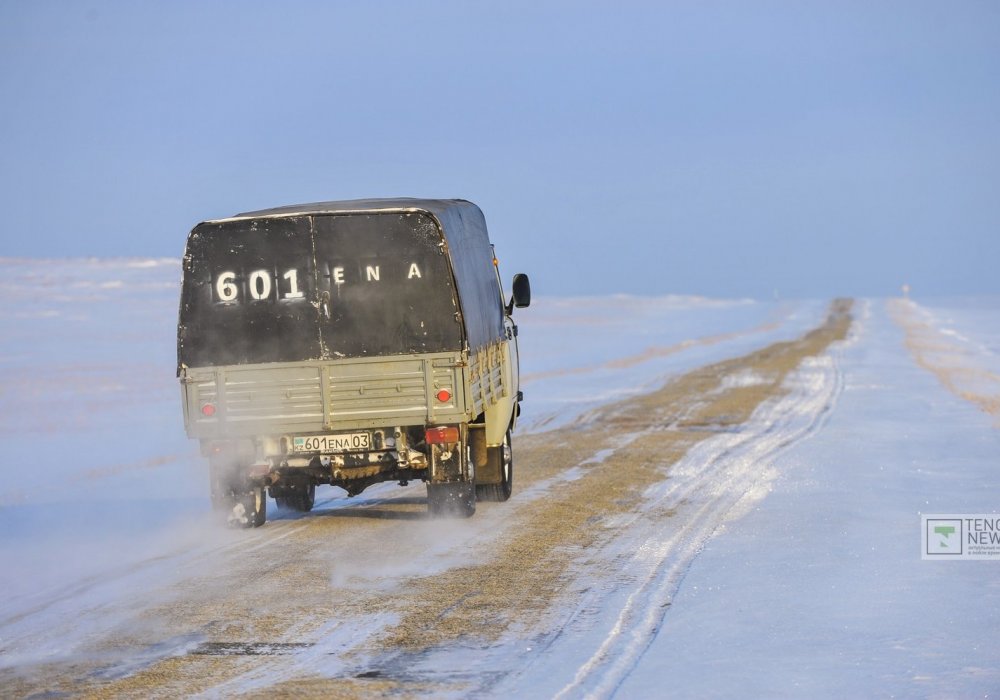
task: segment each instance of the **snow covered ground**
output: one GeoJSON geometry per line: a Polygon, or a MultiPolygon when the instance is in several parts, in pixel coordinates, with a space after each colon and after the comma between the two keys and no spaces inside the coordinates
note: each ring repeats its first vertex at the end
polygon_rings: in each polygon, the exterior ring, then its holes
{"type": "MultiPolygon", "coordinates": [[[[762,406],[743,430],[702,441],[646,499],[627,535],[591,558],[618,566],[617,577],[587,579],[587,567],[576,570],[580,598],[565,609],[565,631],[534,652],[514,637],[474,664],[520,663],[493,692],[530,696],[710,697],[976,696],[1000,693],[1000,562],[921,562],[919,513],[1000,511],[1000,433],[988,400],[997,397],[991,378],[1000,373],[1000,299],[950,299],[859,303],[852,337],[796,373],[788,396],[762,406]],[[670,507],[706,515],[681,533],[641,528],[643,513],[670,507]],[[984,403],[964,397],[969,381],[984,403]]],[[[0,587],[0,668],[16,668],[80,650],[100,640],[101,625],[91,621],[62,636],[50,632],[85,610],[96,620],[118,595],[136,593],[178,575],[180,554],[236,546],[248,533],[210,534],[204,465],[183,432],[173,356],[179,268],[176,260],[0,260],[0,288],[7,302],[0,311],[8,331],[0,343],[0,444],[6,457],[0,484],[0,587]]],[[[725,300],[670,296],[655,298],[537,299],[530,309],[517,310],[525,397],[522,435],[570,423],[605,403],[652,389],[685,371],[799,336],[822,321],[828,302],[725,300]]],[[[318,497],[334,504],[342,492],[326,487],[318,497]]],[[[374,498],[397,490],[385,484],[365,492],[374,498]]],[[[751,385],[758,379],[748,373],[732,381],[751,385]]]]}
{"type": "Polygon", "coordinates": [[[0,290],[5,300],[0,315],[7,331],[0,343],[0,440],[5,458],[0,485],[0,531],[5,533],[0,551],[17,565],[5,567],[0,580],[8,596],[3,606],[14,609],[23,594],[34,600],[48,588],[118,566],[150,553],[146,537],[159,538],[178,520],[204,509],[203,478],[195,447],[184,437],[175,378],[175,327],[180,268],[177,260],[4,260],[0,262],[0,290]]]}
{"type": "MultiPolygon", "coordinates": [[[[935,376],[915,366],[904,346],[902,331],[892,323],[882,302],[873,302],[856,328],[854,339],[834,353],[843,376],[843,389],[821,430],[792,445],[766,466],[778,473],[769,495],[744,517],[729,524],[692,563],[653,644],[620,689],[621,697],[656,695],[669,678],[670,695],[678,697],[872,697],[991,697],[1000,692],[1000,561],[935,562],[920,560],[920,513],[996,513],[1000,508],[1000,436],[990,415],[944,389],[935,376]]],[[[1000,329],[1000,307],[959,307],[968,338],[988,338],[1000,329]]]]}
{"type": "Polygon", "coordinates": [[[969,349],[988,370],[1000,374],[1000,326],[997,308],[998,300],[994,297],[965,297],[936,299],[920,303],[920,307],[924,310],[930,323],[959,343],[966,344],[969,349]]]}
{"type": "Polygon", "coordinates": [[[531,401],[525,403],[526,415],[520,429],[537,430],[568,424],[594,407],[657,387],[666,377],[728,357],[740,355],[773,342],[797,337],[822,321],[828,302],[824,300],[791,301],[762,303],[749,300],[722,300],[680,296],[641,298],[621,295],[603,298],[541,299],[532,309],[517,312],[517,322],[521,328],[522,384],[531,401]]]}

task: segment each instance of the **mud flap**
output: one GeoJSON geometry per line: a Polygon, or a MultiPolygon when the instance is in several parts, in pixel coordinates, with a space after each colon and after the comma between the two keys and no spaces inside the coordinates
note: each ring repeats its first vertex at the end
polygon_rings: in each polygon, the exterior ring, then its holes
{"type": "Polygon", "coordinates": [[[474,465],[476,484],[496,484],[502,482],[502,476],[499,462],[494,459],[491,463],[490,456],[491,451],[487,448],[485,424],[471,424],[469,428],[470,457],[474,465]]]}
{"type": "Polygon", "coordinates": [[[428,509],[431,517],[458,518],[468,518],[475,514],[476,506],[476,493],[474,484],[465,482],[454,482],[450,483],[427,483],[428,509]]]}
{"type": "Polygon", "coordinates": [[[459,442],[453,443],[434,444],[430,446],[431,466],[430,472],[431,482],[436,484],[461,482],[466,483],[472,482],[475,478],[476,474],[475,466],[467,456],[467,449],[469,434],[468,427],[462,424],[459,428],[460,432],[459,442]]]}
{"type": "Polygon", "coordinates": [[[459,441],[455,443],[432,444],[430,454],[431,458],[430,481],[427,485],[428,503],[428,511],[432,517],[450,517],[467,518],[472,516],[476,510],[475,466],[469,456],[469,430],[467,425],[460,425],[459,441]]]}
{"type": "Polygon", "coordinates": [[[477,464],[476,479],[477,485],[493,485],[502,484],[504,480],[502,460],[502,449],[498,448],[486,449],[484,445],[484,450],[486,453],[484,463],[481,467],[477,464]]]}

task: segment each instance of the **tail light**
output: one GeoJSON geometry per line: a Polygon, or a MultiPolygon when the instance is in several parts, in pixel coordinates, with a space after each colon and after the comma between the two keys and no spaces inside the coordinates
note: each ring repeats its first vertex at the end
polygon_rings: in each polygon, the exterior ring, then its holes
{"type": "Polygon", "coordinates": [[[216,408],[214,404],[210,403],[205,403],[201,408],[201,412],[204,416],[209,417],[214,416],[216,412],[216,408]]]}
{"type": "Polygon", "coordinates": [[[429,444],[454,443],[459,441],[460,434],[457,426],[440,426],[426,429],[426,442],[429,444]]]}

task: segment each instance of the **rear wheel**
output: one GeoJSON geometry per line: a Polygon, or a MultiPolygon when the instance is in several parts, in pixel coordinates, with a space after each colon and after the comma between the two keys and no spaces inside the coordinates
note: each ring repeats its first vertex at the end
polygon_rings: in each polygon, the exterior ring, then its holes
{"type": "Polygon", "coordinates": [[[500,483],[492,484],[476,484],[476,496],[479,501],[502,502],[507,501],[512,494],[513,476],[513,459],[511,445],[511,431],[508,430],[501,445],[487,448],[488,452],[488,459],[491,463],[495,461],[499,468],[501,479],[500,483]]]}
{"type": "Polygon", "coordinates": [[[262,526],[266,520],[267,490],[262,487],[253,487],[247,484],[244,472],[237,461],[230,459],[212,459],[209,463],[210,496],[213,508],[220,516],[224,516],[230,526],[248,528],[262,526]]]}
{"type": "Polygon", "coordinates": [[[315,492],[316,488],[315,484],[308,484],[294,490],[283,498],[283,505],[290,509],[302,512],[308,512],[312,510],[315,502],[315,492]]]}
{"type": "Polygon", "coordinates": [[[234,494],[232,507],[228,515],[228,522],[232,527],[253,528],[263,525],[266,520],[267,492],[265,488],[255,488],[241,494],[234,494]]]}
{"type": "Polygon", "coordinates": [[[449,518],[469,518],[475,513],[476,505],[476,488],[474,483],[464,482],[454,482],[450,483],[427,483],[428,503],[428,511],[432,517],[449,518]]]}

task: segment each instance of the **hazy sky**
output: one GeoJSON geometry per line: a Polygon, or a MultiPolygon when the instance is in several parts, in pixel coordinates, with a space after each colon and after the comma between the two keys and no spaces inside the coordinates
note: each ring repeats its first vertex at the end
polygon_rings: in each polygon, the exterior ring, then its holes
{"type": "Polygon", "coordinates": [[[573,2],[0,2],[0,256],[180,256],[187,232],[197,221],[280,204],[375,196],[462,197],[481,205],[507,274],[528,271],[536,294],[693,293],[716,296],[892,295],[907,281],[917,296],[1000,291],[1000,2],[906,1],[581,3],[573,2]]]}

